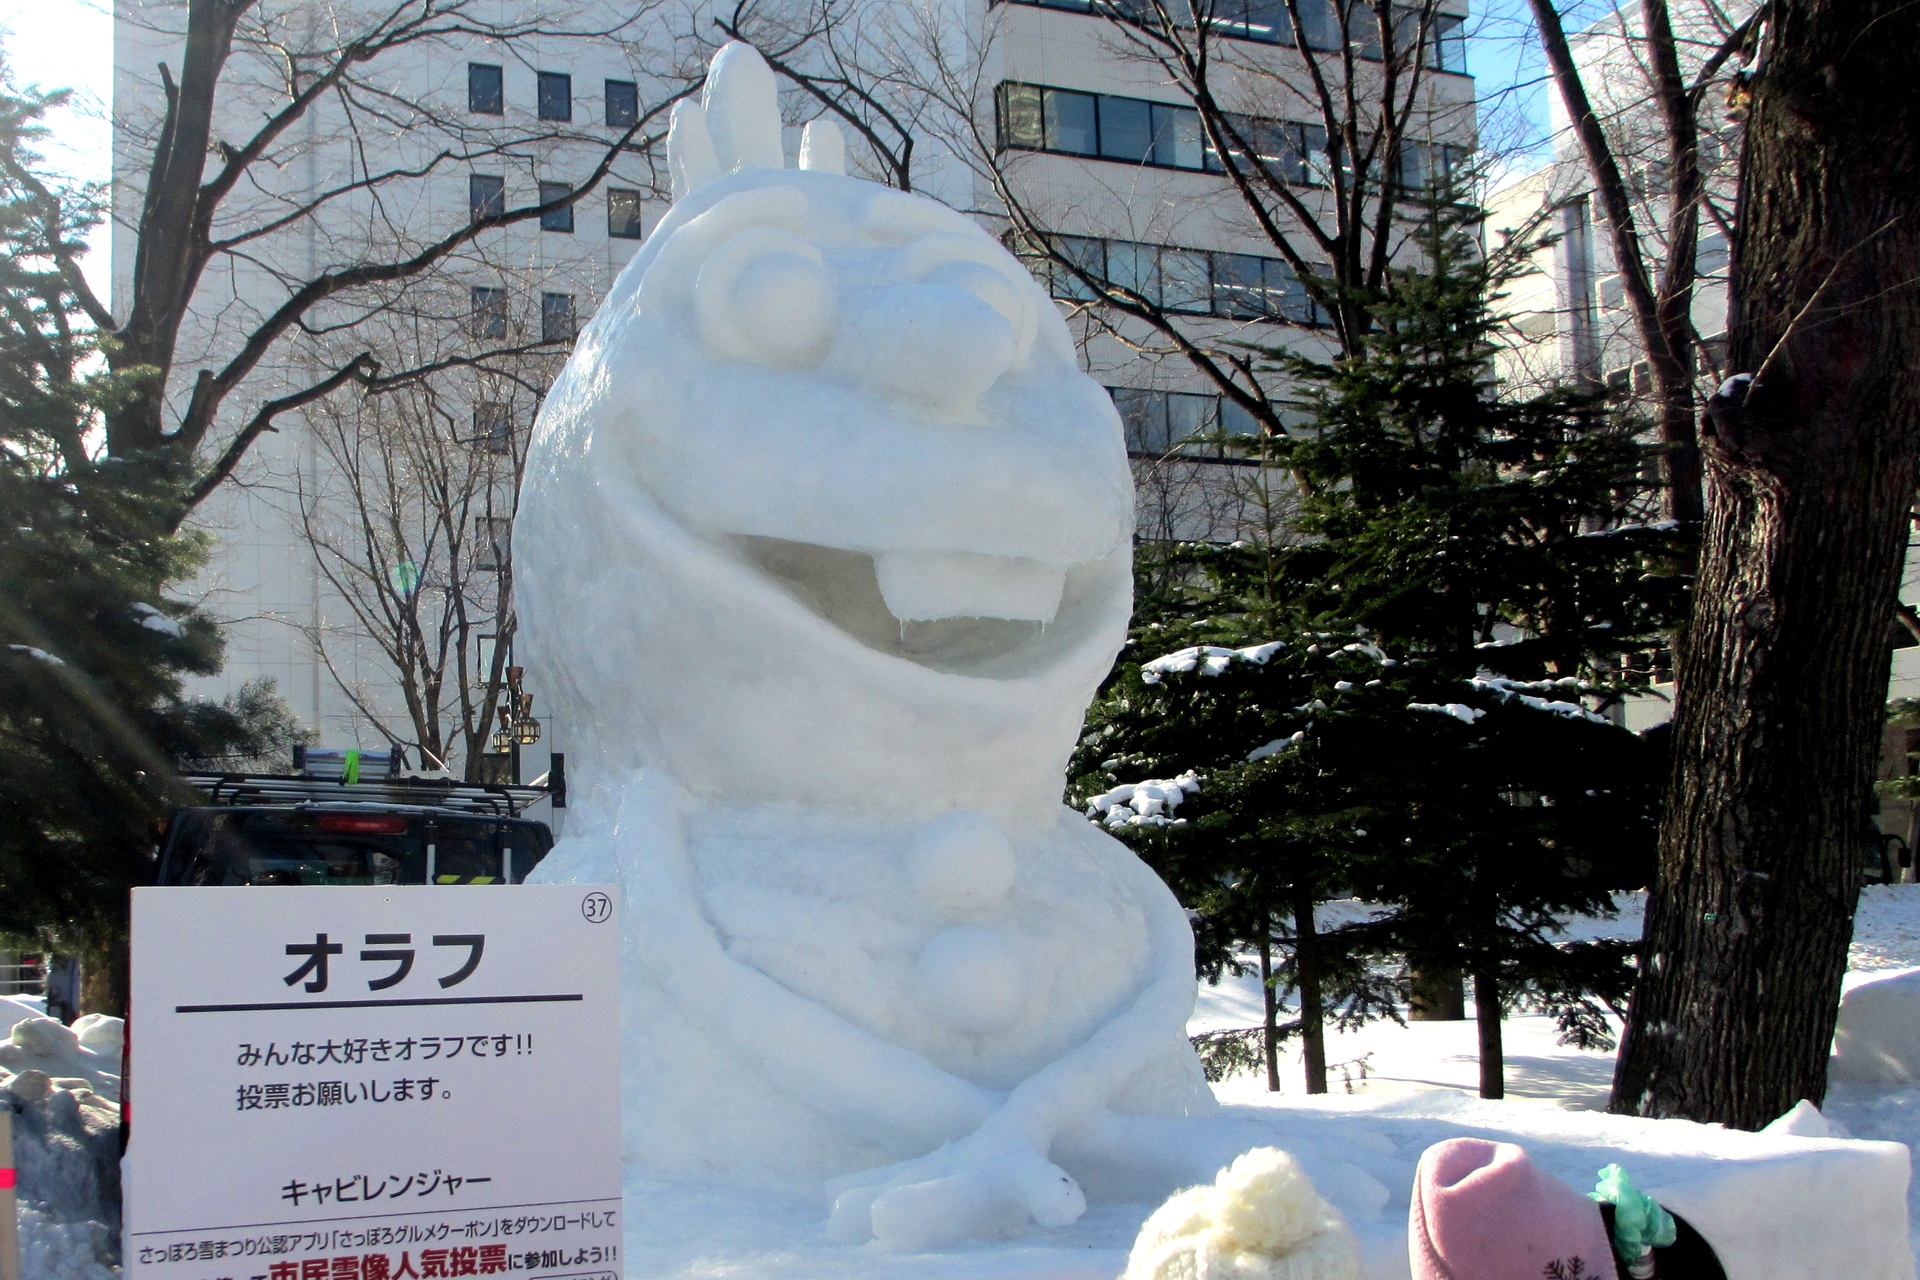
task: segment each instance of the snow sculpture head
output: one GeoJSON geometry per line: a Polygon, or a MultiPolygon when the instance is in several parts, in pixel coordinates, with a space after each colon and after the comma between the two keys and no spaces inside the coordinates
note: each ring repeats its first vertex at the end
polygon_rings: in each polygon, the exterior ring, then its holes
{"type": "Polygon", "coordinates": [[[537,678],[550,689],[587,797],[611,772],[664,763],[693,795],[889,807],[923,817],[965,804],[1023,826],[1051,820],[1082,711],[1122,639],[1130,605],[1131,486],[1119,422],[1105,391],[1077,369],[1067,328],[1045,293],[1011,255],[974,221],[933,201],[845,176],[840,134],[817,121],[805,131],[797,170],[785,169],[772,74],[752,50],[732,45],[715,59],[702,104],[679,104],[668,142],[676,202],[616,282],[548,398],[534,434],[515,537],[524,644],[537,678]]]}

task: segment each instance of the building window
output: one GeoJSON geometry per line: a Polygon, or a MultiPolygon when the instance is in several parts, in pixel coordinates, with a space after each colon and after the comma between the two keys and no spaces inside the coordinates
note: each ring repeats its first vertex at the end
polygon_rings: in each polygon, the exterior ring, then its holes
{"type": "Polygon", "coordinates": [[[1046,282],[1053,297],[1069,301],[1092,302],[1101,299],[1100,283],[1135,296],[1149,306],[1177,314],[1210,315],[1232,320],[1264,320],[1306,326],[1325,324],[1325,317],[1289,264],[1282,259],[1062,235],[1055,240],[1056,253],[1073,265],[1028,253],[1029,266],[1046,282]]]}
{"type": "Polygon", "coordinates": [[[567,122],[572,120],[571,76],[563,73],[539,72],[537,95],[538,115],[543,120],[567,122]]]}
{"type": "MultiPolygon", "coordinates": [[[[540,218],[540,226],[543,231],[570,233],[574,232],[574,207],[570,204],[543,213],[540,218]]],[[[571,185],[563,182],[544,182],[539,183],[539,198],[542,205],[567,197],[571,191],[571,185]]]]}
{"type": "Polygon", "coordinates": [[[1433,70],[1454,74],[1467,75],[1465,19],[1455,15],[1435,14],[1431,23],[1427,65],[1433,70]]]}
{"type": "Polygon", "coordinates": [[[542,294],[541,305],[541,331],[542,341],[548,343],[573,341],[576,335],[576,320],[573,294],[547,292],[542,294]]]}
{"type": "Polygon", "coordinates": [[[1193,108],[1124,97],[1012,83],[1003,85],[999,97],[1001,146],[1115,160],[1119,162],[1196,170],[1204,168],[1204,148],[1198,113],[1193,108]]]}
{"type": "Polygon", "coordinates": [[[642,239],[641,194],[638,190],[609,188],[607,193],[608,201],[608,235],[615,238],[642,239]]]}
{"type": "Polygon", "coordinates": [[[472,290],[472,320],[475,336],[492,339],[505,339],[508,329],[508,308],[507,291],[501,287],[475,286],[472,290]]]}
{"type": "MultiPolygon", "coordinates": [[[[1191,171],[1223,171],[1220,159],[1206,143],[1198,111],[1188,106],[1010,82],[1001,85],[997,97],[1000,145],[1004,148],[1034,150],[1191,171]]],[[[1316,126],[1244,116],[1229,117],[1234,129],[1286,181],[1309,186],[1315,179],[1314,170],[1326,148],[1324,130],[1316,126]]]]}
{"type": "MultiPolygon", "coordinates": [[[[1319,185],[1325,183],[1325,171],[1328,161],[1325,127],[1315,125],[1228,114],[1224,121],[1253,151],[1253,157],[1281,181],[1295,185],[1319,185]]],[[[1225,171],[1219,155],[1209,146],[1205,159],[1206,168],[1213,171],[1225,171]]],[[[1247,155],[1235,149],[1234,160],[1245,163],[1247,155]]]]}
{"type": "Polygon", "coordinates": [[[507,455],[511,450],[512,440],[511,407],[508,403],[483,401],[474,405],[472,443],[490,453],[507,455]]]}
{"type": "Polygon", "coordinates": [[[512,520],[502,517],[479,516],[474,520],[475,569],[483,571],[502,571],[510,565],[512,520]]]}
{"type": "Polygon", "coordinates": [[[634,125],[638,119],[638,98],[636,82],[608,80],[604,84],[605,124],[609,127],[626,129],[634,125]]]}
{"type": "Polygon", "coordinates": [[[1465,147],[1412,140],[1402,142],[1398,155],[1400,184],[1403,190],[1410,193],[1443,193],[1449,191],[1463,178],[1468,151],[1465,147]]]}
{"type": "Polygon", "coordinates": [[[471,220],[478,221],[485,218],[501,216],[505,212],[504,179],[500,176],[472,174],[469,178],[469,200],[471,220]]]}
{"type": "Polygon", "coordinates": [[[1313,302],[1289,265],[1284,260],[1239,254],[1216,253],[1212,255],[1213,273],[1213,313],[1224,318],[1243,320],[1269,320],[1307,325],[1315,322],[1316,314],[1313,302]]]}
{"type": "Polygon", "coordinates": [[[1176,452],[1193,457],[1223,457],[1217,439],[1224,427],[1227,435],[1258,436],[1258,427],[1251,414],[1217,395],[1117,387],[1108,387],[1124,427],[1129,454],[1157,458],[1176,452]]]}
{"type": "MultiPolygon", "coordinates": [[[[1350,42],[1357,57],[1378,61],[1383,55],[1376,11],[1370,5],[1353,0],[1344,39],[1337,0],[1298,0],[1299,17],[1310,48],[1322,52],[1338,51],[1350,42]]],[[[1210,0],[1209,30],[1224,37],[1274,45],[1297,46],[1298,40],[1285,0],[1210,0]]],[[[1435,15],[1427,58],[1429,69],[1465,75],[1464,19],[1453,15],[1435,15]]],[[[1126,20],[1138,7],[1127,0],[1011,0],[1015,3],[1126,20]]],[[[1408,47],[1418,26],[1420,10],[1412,8],[1395,9],[1396,53],[1408,47]]],[[[1174,11],[1181,26],[1193,26],[1192,8],[1182,4],[1174,11]]],[[[1156,16],[1146,12],[1141,18],[1151,25],[1156,16]]]]}
{"type": "Polygon", "coordinates": [[[1601,308],[1610,311],[1625,311],[1626,305],[1623,282],[1617,273],[1601,278],[1596,286],[1601,308]]]}
{"type": "Polygon", "coordinates": [[[469,63],[468,68],[468,104],[470,113],[498,115],[503,115],[503,72],[501,66],[469,63]]]}

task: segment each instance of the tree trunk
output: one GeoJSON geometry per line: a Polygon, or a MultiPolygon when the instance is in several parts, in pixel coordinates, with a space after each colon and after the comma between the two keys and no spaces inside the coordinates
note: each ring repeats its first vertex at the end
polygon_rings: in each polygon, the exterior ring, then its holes
{"type": "Polygon", "coordinates": [[[1277,998],[1273,983],[1271,930],[1270,925],[1262,933],[1259,949],[1261,978],[1263,991],[1264,1023],[1263,1050],[1269,1091],[1278,1092],[1280,1088],[1278,1070],[1278,1035],[1277,998]]]}
{"type": "Polygon", "coordinates": [[[1487,1099],[1500,1099],[1504,1097],[1504,1060],[1500,988],[1497,976],[1490,972],[1478,971],[1474,975],[1474,986],[1479,1055],[1480,1097],[1487,1099]]]}
{"type": "Polygon", "coordinates": [[[1411,1021],[1457,1021],[1465,1019],[1465,996],[1463,975],[1458,968],[1433,968],[1414,966],[1410,970],[1409,1017],[1411,1021]]]}
{"type": "Polygon", "coordinates": [[[1712,399],[1702,433],[1709,504],[1691,618],[1680,654],[1672,770],[1637,987],[1614,1081],[1613,1110],[1759,1128],[1803,1098],[1820,1102],[1860,877],[1859,843],[1875,775],[1889,667],[1888,633],[1905,551],[1920,430],[1920,96],[1914,93],[1920,11],[1903,0],[1773,0],[1752,93],[1741,187],[1730,323],[1729,367],[1755,375],[1712,399]]]}
{"type": "Polygon", "coordinates": [[[80,987],[80,1012],[125,1017],[128,993],[129,963],[129,945],[127,935],[122,934],[89,944],[82,956],[80,987]]]}
{"type": "Polygon", "coordinates": [[[1306,1087],[1309,1094],[1327,1093],[1327,1075],[1324,1033],[1324,1010],[1316,923],[1314,917],[1314,897],[1309,889],[1296,891],[1294,907],[1297,989],[1299,999],[1306,1087]]]}

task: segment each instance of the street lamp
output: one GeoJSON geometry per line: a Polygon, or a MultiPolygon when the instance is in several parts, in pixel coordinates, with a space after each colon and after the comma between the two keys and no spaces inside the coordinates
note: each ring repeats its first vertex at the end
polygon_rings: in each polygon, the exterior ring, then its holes
{"type": "Polygon", "coordinates": [[[541,739],[542,725],[532,714],[533,696],[522,689],[524,668],[510,665],[506,670],[508,689],[506,698],[498,709],[500,726],[493,735],[492,744],[497,753],[507,753],[517,745],[532,745],[541,739]]]}

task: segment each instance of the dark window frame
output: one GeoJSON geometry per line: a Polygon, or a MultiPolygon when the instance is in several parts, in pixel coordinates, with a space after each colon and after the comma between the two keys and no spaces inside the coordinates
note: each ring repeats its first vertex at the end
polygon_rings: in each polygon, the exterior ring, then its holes
{"type": "Polygon", "coordinates": [[[553,122],[572,122],[573,116],[571,73],[539,71],[537,77],[536,105],[538,118],[553,122]]]}
{"type": "Polygon", "coordinates": [[[1225,432],[1232,437],[1257,436],[1258,424],[1246,412],[1218,393],[1169,391],[1111,385],[1106,387],[1122,420],[1129,458],[1157,460],[1174,456],[1199,461],[1241,461],[1205,437],[1225,432]],[[1198,419],[1189,428],[1175,429],[1176,406],[1180,415],[1198,419]],[[1253,429],[1236,429],[1227,425],[1230,417],[1253,429]],[[1148,431],[1157,432],[1151,439],[1142,428],[1143,418],[1148,431]]]}
{"type": "MultiPolygon", "coordinates": [[[[1224,167],[1206,139],[1195,108],[1176,103],[1103,94],[1019,81],[1002,81],[995,90],[996,140],[1001,150],[1018,150],[1190,173],[1224,174],[1224,167]],[[1103,120],[1109,102],[1147,108],[1152,142],[1147,157],[1134,161],[1109,152],[1103,120]],[[1093,125],[1092,150],[1085,151],[1058,146],[1050,135],[1051,121],[1060,115],[1050,104],[1059,94],[1091,102],[1093,125]],[[1162,150],[1184,151],[1177,136],[1178,122],[1187,116],[1192,118],[1195,163],[1173,163],[1161,155],[1162,150]]],[[[1264,164],[1279,159],[1290,168],[1280,176],[1290,184],[1304,187],[1322,185],[1313,179],[1313,156],[1326,154],[1323,139],[1315,149],[1313,141],[1325,131],[1310,123],[1248,116],[1234,118],[1243,134],[1262,131],[1292,140],[1293,150],[1282,157],[1261,157],[1264,164]]]]}
{"type": "Polygon", "coordinates": [[[607,187],[608,236],[617,239],[644,239],[643,222],[643,193],[637,189],[607,187]],[[616,211],[622,202],[631,204],[631,216],[627,221],[616,223],[616,211]]]}
{"type": "Polygon", "coordinates": [[[489,339],[504,339],[508,336],[510,303],[507,289],[502,286],[490,286],[474,285],[471,290],[472,313],[471,322],[474,336],[489,339]]]}
{"type": "MultiPolygon", "coordinates": [[[[1298,40],[1283,0],[1216,0],[1212,28],[1219,37],[1276,47],[1298,48],[1298,40]]],[[[1465,16],[1436,11],[1422,58],[1424,70],[1472,79],[1465,62],[1465,16]],[[1447,64],[1456,53],[1458,67],[1447,64]]],[[[1323,53],[1338,52],[1343,43],[1333,38],[1332,25],[1338,22],[1332,0],[1300,0],[1303,17],[1316,24],[1309,34],[1312,50],[1323,53]]],[[[989,0],[1070,13],[1106,17],[1111,10],[1125,16],[1125,3],[1114,0],[989,0]]],[[[1355,53],[1362,61],[1383,61],[1379,38],[1362,35],[1355,53]]],[[[1349,11],[1349,24],[1372,17],[1372,10],[1358,7],[1349,11]]],[[[1401,19],[1417,18],[1418,9],[1402,8],[1401,19]]]]}
{"type": "Polygon", "coordinates": [[[468,113],[473,114],[504,115],[504,71],[501,65],[474,63],[469,62],[468,66],[468,113]]]}
{"type": "Polygon", "coordinates": [[[499,401],[481,401],[475,403],[472,410],[472,443],[490,454],[503,455],[511,453],[513,428],[511,403],[499,401]]]}
{"type": "Polygon", "coordinates": [[[572,342],[577,337],[578,323],[575,295],[561,292],[541,292],[541,342],[572,342]],[[564,324],[556,323],[563,316],[564,324]]]}
{"type": "MultiPolygon", "coordinates": [[[[541,231],[571,234],[575,232],[574,206],[569,204],[542,214],[539,222],[541,231]]],[[[539,203],[543,205],[565,196],[572,191],[571,184],[563,182],[541,181],[539,185],[539,203]]]]}
{"type": "Polygon", "coordinates": [[[636,123],[639,115],[637,82],[608,79],[603,82],[603,114],[605,127],[625,129],[636,123]],[[624,99],[625,110],[616,112],[616,98],[624,99]]]}
{"type": "MultiPolygon", "coordinates": [[[[1060,251],[1076,258],[1095,278],[1133,290],[1154,306],[1170,314],[1213,318],[1236,322],[1258,321],[1312,329],[1327,328],[1331,322],[1284,258],[1105,238],[1057,235],[1060,251]],[[1172,254],[1204,268],[1205,280],[1170,274],[1168,267],[1172,254]],[[1228,261],[1257,266],[1260,279],[1229,278],[1222,265],[1228,261]],[[1125,248],[1131,280],[1117,280],[1114,268],[1116,247],[1125,248]],[[1169,281],[1183,282],[1191,301],[1169,301],[1169,281]],[[1262,300],[1258,306],[1234,307],[1232,299],[1247,296],[1262,300]]],[[[1028,252],[1022,255],[1056,300],[1081,303],[1097,303],[1098,293],[1066,266],[1046,256],[1028,252]]]]}
{"type": "Polygon", "coordinates": [[[469,220],[476,222],[484,218],[502,216],[505,211],[505,181],[503,175],[469,174],[469,220]]]}
{"type": "Polygon", "coordinates": [[[512,518],[477,514],[474,518],[474,567],[477,571],[498,572],[511,565],[512,518]]]}

